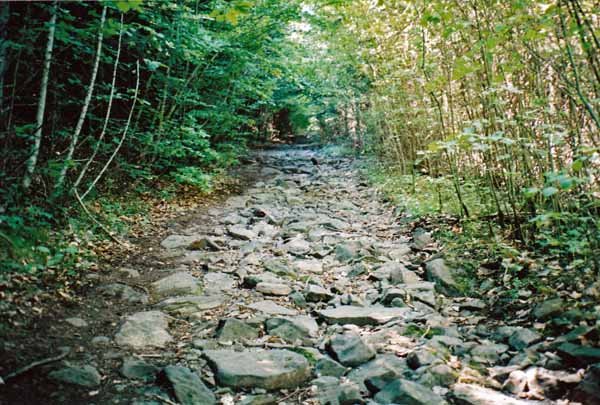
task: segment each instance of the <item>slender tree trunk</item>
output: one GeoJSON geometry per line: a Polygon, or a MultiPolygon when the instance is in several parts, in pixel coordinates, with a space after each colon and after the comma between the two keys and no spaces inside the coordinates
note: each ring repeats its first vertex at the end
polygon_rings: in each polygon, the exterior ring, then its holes
{"type": "Polygon", "coordinates": [[[32,179],[36,166],[40,149],[46,102],[49,74],[51,64],[57,15],[57,3],[55,2],[51,10],[51,17],[49,23],[48,39],[44,59],[44,63],[36,118],[36,130],[34,134],[34,145],[30,157],[27,162],[26,171],[24,176],[22,185],[24,190],[28,190],[31,184],[32,179]]]}
{"type": "Polygon", "coordinates": [[[139,64],[139,59],[136,63],[136,85],[134,93],[134,97],[131,109],[129,114],[128,119],[119,143],[106,163],[92,183],[90,185],[86,191],[81,197],[82,201],[86,196],[95,186],[114,159],[123,144],[127,134],[132,118],[135,107],[138,99],[138,95],[140,79],[139,64]]]}
{"type": "Polygon", "coordinates": [[[7,66],[7,57],[6,59],[8,42],[7,33],[7,27],[9,15],[9,3],[0,3],[0,114],[4,115],[5,109],[4,104],[4,79],[7,66]]]}
{"type": "Polygon", "coordinates": [[[61,190],[77,144],[78,139],[82,129],[92,97],[98,70],[102,48],[104,23],[106,19],[107,7],[104,5],[102,12],[96,52],[92,73],[85,100],[73,135],[59,176],[54,190],[57,195],[61,190]]]}
{"type": "Polygon", "coordinates": [[[110,118],[115,90],[116,79],[121,50],[123,27],[123,14],[121,14],[118,42],[114,65],[110,92],[108,104],[104,122],[102,130],[92,153],[92,154],[87,161],[81,171],[72,188],[76,190],[94,159],[95,158],[106,133],[107,126],[110,118]]]}

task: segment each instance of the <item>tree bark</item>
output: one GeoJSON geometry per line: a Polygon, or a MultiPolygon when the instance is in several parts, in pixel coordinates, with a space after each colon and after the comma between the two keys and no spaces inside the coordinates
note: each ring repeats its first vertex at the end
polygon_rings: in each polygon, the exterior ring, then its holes
{"type": "Polygon", "coordinates": [[[76,190],[94,159],[104,138],[110,117],[114,95],[117,72],[120,56],[122,40],[123,26],[123,13],[121,13],[117,51],[113,68],[113,72],[110,92],[106,115],[101,133],[90,157],[85,164],[80,173],[73,186],[73,190],[76,190]]]}
{"type": "Polygon", "coordinates": [[[107,7],[104,5],[102,12],[94,63],[92,73],[85,100],[73,135],[71,139],[66,157],[55,187],[55,194],[60,193],[72,158],[75,150],[76,145],[84,123],[94,90],[102,49],[104,24],[106,19],[107,7]]]}
{"type": "Polygon", "coordinates": [[[129,114],[128,119],[119,143],[106,163],[97,176],[88,188],[85,193],[81,197],[82,201],[86,196],[95,186],[114,159],[123,144],[127,134],[132,118],[133,114],[138,98],[139,85],[140,81],[139,60],[136,63],[136,85],[134,93],[134,97],[131,109],[129,114]]]}
{"type": "Polygon", "coordinates": [[[58,7],[55,1],[51,10],[51,17],[49,23],[48,39],[44,59],[44,63],[36,118],[36,130],[34,134],[34,145],[30,157],[27,162],[26,171],[24,176],[22,185],[24,190],[28,190],[30,186],[37,162],[41,143],[42,133],[46,103],[47,90],[52,56],[58,7]]]}
{"type": "Polygon", "coordinates": [[[9,14],[9,3],[0,3],[0,114],[4,114],[5,110],[4,103],[4,79],[7,66],[7,57],[6,59],[8,41],[7,34],[7,29],[9,14]]]}

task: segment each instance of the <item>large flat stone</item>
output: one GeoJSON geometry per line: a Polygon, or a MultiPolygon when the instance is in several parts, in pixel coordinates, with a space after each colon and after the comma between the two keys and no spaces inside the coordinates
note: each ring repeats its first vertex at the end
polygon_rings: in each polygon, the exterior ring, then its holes
{"type": "Polygon", "coordinates": [[[185,405],[192,405],[203,404],[210,405],[216,403],[216,397],[208,387],[200,380],[199,376],[187,368],[179,366],[167,366],[163,371],[163,377],[171,387],[175,396],[180,404],[185,405]]]}
{"type": "Polygon", "coordinates": [[[56,381],[77,385],[84,387],[91,388],[99,386],[101,382],[101,376],[95,368],[89,365],[77,366],[70,365],[61,369],[50,372],[49,377],[56,381]]]}
{"type": "Polygon", "coordinates": [[[187,272],[178,272],[161,279],[153,283],[152,284],[152,288],[156,295],[163,297],[168,296],[194,294],[200,292],[200,287],[196,278],[187,272]]]}
{"type": "Polygon", "coordinates": [[[266,295],[285,296],[289,295],[292,291],[291,287],[286,284],[282,283],[261,282],[256,285],[256,291],[266,295]]]}
{"type": "Polygon", "coordinates": [[[252,388],[256,387],[270,390],[288,388],[294,388],[302,384],[310,378],[310,369],[308,361],[302,355],[286,350],[268,350],[237,352],[226,350],[207,350],[204,354],[215,374],[218,384],[235,388],[252,388]]]}
{"type": "Polygon", "coordinates": [[[113,297],[119,300],[132,303],[148,304],[148,295],[144,293],[135,291],[133,288],[125,284],[119,283],[112,283],[99,288],[99,292],[105,296],[113,297]]]}
{"type": "Polygon", "coordinates": [[[204,288],[207,294],[217,294],[233,290],[238,282],[230,275],[224,273],[216,272],[205,274],[203,279],[204,283],[204,288]]]}
{"type": "Polygon", "coordinates": [[[186,315],[198,312],[217,308],[225,302],[225,297],[220,295],[191,295],[193,296],[172,297],[159,302],[156,307],[171,314],[186,315]]]}
{"type": "Polygon", "coordinates": [[[447,405],[448,403],[444,398],[434,392],[429,388],[425,386],[409,380],[400,379],[392,382],[385,386],[374,398],[376,402],[383,404],[390,404],[421,405],[430,405],[434,404],[439,405],[447,405]]]}
{"type": "Polygon", "coordinates": [[[454,269],[452,269],[446,265],[444,259],[438,258],[428,262],[426,265],[426,274],[428,280],[436,283],[436,290],[449,296],[460,296],[462,288],[457,279],[458,272],[454,269]]]}
{"type": "Polygon", "coordinates": [[[299,340],[303,340],[317,336],[319,327],[315,320],[311,316],[301,315],[300,316],[290,317],[277,317],[267,320],[265,325],[267,331],[270,335],[282,337],[285,341],[293,343],[299,340]]]}
{"type": "Polygon", "coordinates": [[[567,342],[560,345],[557,349],[560,356],[571,362],[575,363],[579,365],[588,365],[594,363],[600,363],[600,348],[589,346],[583,346],[570,343],[567,342]]]}
{"type": "Polygon", "coordinates": [[[344,366],[355,367],[364,363],[372,359],[376,354],[373,348],[365,343],[357,333],[353,332],[349,332],[333,336],[327,344],[327,348],[336,359],[344,366]]]}
{"type": "Polygon", "coordinates": [[[378,356],[374,359],[352,370],[348,374],[348,379],[358,384],[362,390],[367,390],[365,382],[376,378],[385,381],[391,381],[398,378],[401,378],[406,375],[410,375],[412,372],[405,359],[400,358],[393,354],[384,354],[378,356]]]}
{"type": "Polygon", "coordinates": [[[243,321],[235,318],[229,318],[221,321],[217,335],[218,340],[222,342],[233,342],[247,340],[256,340],[259,336],[259,330],[243,321]]]}
{"type": "Polygon", "coordinates": [[[468,405],[486,405],[490,404],[509,405],[527,405],[540,404],[540,401],[531,401],[514,398],[497,391],[474,384],[459,383],[453,386],[452,397],[457,400],[458,403],[468,405]]]}
{"type": "Polygon", "coordinates": [[[395,319],[402,319],[407,318],[414,319],[414,314],[411,309],[407,308],[364,307],[344,306],[318,311],[318,315],[328,323],[333,324],[353,324],[359,326],[384,324],[395,319]]]}
{"type": "Polygon", "coordinates": [[[161,242],[161,247],[168,249],[172,249],[185,248],[193,241],[198,238],[196,236],[178,235],[170,235],[161,242]]]}
{"type": "Polygon", "coordinates": [[[260,301],[248,305],[248,308],[270,315],[286,315],[293,316],[299,313],[295,310],[281,306],[272,301],[268,300],[264,300],[260,301]]]}
{"type": "Polygon", "coordinates": [[[248,229],[241,225],[234,225],[227,228],[228,233],[234,238],[247,241],[256,239],[257,235],[251,230],[248,229]]]}
{"type": "Polygon", "coordinates": [[[146,311],[137,313],[128,317],[115,336],[115,342],[121,346],[128,346],[136,349],[140,349],[148,347],[161,347],[173,340],[167,330],[168,326],[168,316],[159,311],[146,311]]]}

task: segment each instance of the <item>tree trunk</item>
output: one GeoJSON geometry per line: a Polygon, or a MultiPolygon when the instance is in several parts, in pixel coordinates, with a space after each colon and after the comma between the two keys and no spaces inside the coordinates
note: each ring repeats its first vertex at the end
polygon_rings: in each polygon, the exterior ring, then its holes
{"type": "Polygon", "coordinates": [[[7,34],[7,29],[9,14],[9,3],[0,3],[0,114],[5,114],[4,99],[4,78],[7,66],[7,60],[6,58],[8,41],[7,34]]]}
{"type": "Polygon", "coordinates": [[[113,68],[113,73],[109,98],[106,115],[101,133],[90,157],[85,164],[80,173],[73,186],[73,189],[76,190],[95,157],[104,138],[110,117],[115,90],[115,86],[118,66],[120,57],[122,40],[123,26],[123,14],[121,14],[117,51],[113,68]]]}
{"type": "Polygon", "coordinates": [[[57,3],[55,2],[51,10],[51,17],[49,23],[48,39],[44,59],[44,63],[36,118],[36,130],[34,134],[34,145],[30,157],[27,162],[26,172],[22,183],[24,190],[28,190],[30,186],[37,162],[40,148],[46,103],[47,89],[52,56],[57,15],[57,3]]]}
{"type": "Polygon", "coordinates": [[[123,144],[127,134],[132,118],[135,107],[138,99],[138,95],[140,79],[139,59],[136,63],[136,85],[134,93],[134,97],[129,115],[119,143],[116,147],[109,159],[94,180],[90,185],[86,191],[81,197],[82,201],[86,196],[95,186],[114,159],[123,144]]]}
{"type": "Polygon", "coordinates": [[[61,193],[60,192],[66,177],[67,171],[70,165],[70,162],[73,156],[78,139],[81,132],[93,93],[102,49],[104,24],[106,19],[107,7],[104,5],[102,12],[94,64],[92,74],[84,103],[73,135],[69,147],[65,160],[55,187],[55,194],[61,193]]]}

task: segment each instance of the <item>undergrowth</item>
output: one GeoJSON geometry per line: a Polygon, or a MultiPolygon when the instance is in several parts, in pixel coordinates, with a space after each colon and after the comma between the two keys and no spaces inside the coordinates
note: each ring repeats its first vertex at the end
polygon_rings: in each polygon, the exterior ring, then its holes
{"type": "Polygon", "coordinates": [[[599,233],[594,221],[578,218],[568,222],[563,215],[560,221],[540,221],[556,215],[550,210],[542,212],[518,225],[503,226],[499,223],[491,202],[481,199],[483,185],[466,182],[462,184],[463,200],[470,210],[470,218],[461,217],[461,206],[455,195],[451,179],[443,177],[434,178],[424,175],[406,175],[393,168],[373,164],[371,160],[366,160],[362,170],[368,180],[380,189],[402,215],[418,226],[422,226],[432,231],[441,244],[444,256],[451,265],[464,270],[466,275],[464,284],[471,294],[484,294],[499,285],[498,296],[505,301],[525,300],[532,296],[553,296],[557,289],[566,287],[581,291],[597,278],[596,262],[598,255],[594,251],[599,233]],[[516,230],[528,230],[529,238],[524,238],[516,230]]]}
{"type": "Polygon", "coordinates": [[[4,209],[0,216],[0,314],[14,314],[14,308],[21,306],[34,307],[40,295],[47,292],[57,298],[69,299],[73,290],[80,286],[84,275],[97,268],[98,254],[109,255],[120,248],[114,240],[126,240],[126,237],[135,236],[152,224],[155,217],[165,218],[164,211],[169,211],[169,205],[192,205],[197,199],[219,190],[232,180],[224,170],[218,170],[211,174],[202,173],[201,182],[195,181],[196,172],[192,171],[184,178],[169,176],[146,183],[138,183],[132,191],[121,193],[116,189],[103,191],[101,195],[85,202],[88,213],[79,205],[71,205],[68,209],[55,206],[45,206],[43,202],[31,203],[24,208],[17,205],[4,209]]]}

